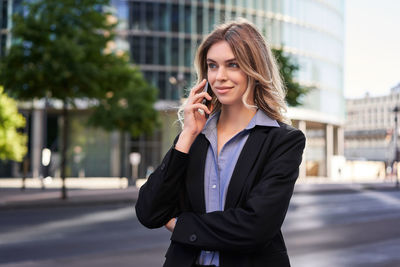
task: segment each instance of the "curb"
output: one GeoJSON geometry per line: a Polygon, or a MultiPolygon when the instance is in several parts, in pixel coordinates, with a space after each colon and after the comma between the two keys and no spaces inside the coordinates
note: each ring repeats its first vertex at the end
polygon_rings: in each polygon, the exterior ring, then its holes
{"type": "Polygon", "coordinates": [[[119,204],[126,204],[131,203],[133,206],[137,199],[120,199],[116,200],[116,199],[105,201],[92,200],[86,201],[64,200],[60,200],[58,201],[47,202],[25,203],[21,203],[17,202],[3,205],[0,205],[0,211],[11,210],[23,209],[40,208],[58,208],[71,207],[92,206],[106,205],[119,204]]]}
{"type": "Polygon", "coordinates": [[[137,200],[138,192],[137,188],[128,188],[130,189],[96,190],[67,190],[68,199],[62,200],[59,191],[55,191],[45,192],[49,195],[41,197],[43,195],[39,192],[17,192],[13,195],[9,193],[9,196],[0,197],[0,211],[5,210],[25,209],[34,208],[45,208],[66,207],[89,206],[113,204],[130,203],[134,204],[137,200]]]}
{"type": "Polygon", "coordinates": [[[342,184],[299,184],[295,186],[294,194],[301,194],[299,195],[308,194],[314,195],[321,194],[341,194],[356,193],[360,193],[368,191],[393,192],[400,192],[400,188],[397,188],[395,184],[374,184],[369,183],[365,184],[350,184],[346,185],[342,184]]]}

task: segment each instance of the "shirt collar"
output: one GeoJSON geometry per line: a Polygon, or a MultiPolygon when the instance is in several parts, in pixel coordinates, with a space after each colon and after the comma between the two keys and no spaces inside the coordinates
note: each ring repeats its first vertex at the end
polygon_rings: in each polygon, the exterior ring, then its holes
{"type": "MultiPolygon", "coordinates": [[[[258,109],[256,113],[251,120],[245,129],[245,130],[249,130],[253,128],[257,125],[259,126],[276,127],[280,127],[277,121],[269,117],[263,110],[259,109],[258,109]]],[[[217,124],[220,114],[221,111],[218,111],[210,116],[206,122],[206,123],[202,131],[203,134],[207,137],[211,136],[211,134],[216,132],[217,124]]]]}
{"type": "Polygon", "coordinates": [[[259,109],[258,109],[256,113],[245,129],[251,129],[255,127],[256,125],[260,126],[275,127],[280,127],[277,121],[269,117],[263,110],[259,109]]]}

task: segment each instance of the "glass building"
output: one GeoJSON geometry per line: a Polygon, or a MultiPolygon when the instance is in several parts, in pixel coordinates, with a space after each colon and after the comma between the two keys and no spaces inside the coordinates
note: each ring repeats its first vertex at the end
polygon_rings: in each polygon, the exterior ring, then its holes
{"type": "MultiPolygon", "coordinates": [[[[333,171],[330,165],[331,158],[336,155],[343,155],[343,126],[345,113],[345,105],[343,93],[344,0],[338,0],[256,0],[246,1],[242,0],[178,1],[136,1],[112,0],[114,11],[120,21],[118,42],[122,48],[129,47],[133,63],[138,64],[147,79],[159,88],[159,101],[177,100],[185,93],[184,88],[192,86],[196,79],[193,67],[194,54],[203,37],[213,29],[216,24],[240,17],[245,18],[256,24],[272,47],[281,48],[298,63],[300,68],[296,78],[300,84],[314,88],[303,100],[304,106],[300,108],[290,108],[289,115],[293,120],[294,125],[306,132],[309,141],[305,157],[307,162],[302,171],[304,177],[306,173],[310,176],[330,176],[333,171]]],[[[170,140],[164,145],[167,149],[170,140]]]]}
{"type": "MultiPolygon", "coordinates": [[[[308,140],[304,163],[301,169],[302,176],[330,176],[332,172],[330,161],[336,155],[343,155],[343,129],[345,106],[343,90],[344,0],[200,0],[196,1],[180,0],[112,0],[109,9],[119,20],[115,48],[130,52],[132,62],[139,66],[147,80],[159,89],[159,100],[156,106],[163,118],[163,127],[152,137],[145,137],[135,140],[130,140],[129,152],[140,152],[145,160],[141,164],[139,172],[140,176],[144,176],[148,167],[157,164],[179,129],[178,125],[173,123],[176,119],[176,109],[181,98],[185,96],[185,88],[190,88],[196,80],[193,64],[194,55],[197,47],[205,35],[211,31],[216,24],[242,17],[254,23],[260,30],[272,47],[281,48],[299,64],[300,69],[295,78],[300,84],[314,88],[303,100],[304,106],[289,109],[288,114],[292,119],[294,125],[306,133],[308,140]],[[171,130],[171,124],[176,126],[171,130]]],[[[1,50],[3,55],[7,44],[7,30],[11,27],[6,15],[18,11],[19,0],[0,0],[2,13],[1,21],[2,25],[1,50]]]]}

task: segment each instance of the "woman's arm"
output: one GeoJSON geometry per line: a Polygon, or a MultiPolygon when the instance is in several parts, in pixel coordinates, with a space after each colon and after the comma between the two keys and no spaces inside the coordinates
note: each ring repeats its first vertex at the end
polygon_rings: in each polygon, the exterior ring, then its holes
{"type": "Polygon", "coordinates": [[[239,252],[251,251],[261,246],[265,246],[279,231],[284,219],[298,174],[298,168],[300,164],[303,151],[305,144],[305,137],[300,131],[295,130],[284,136],[279,137],[282,141],[277,147],[270,157],[263,170],[259,181],[250,192],[247,200],[243,206],[237,208],[203,214],[199,214],[188,212],[180,214],[171,238],[174,241],[207,250],[232,251],[241,251],[239,252]]]}
{"type": "Polygon", "coordinates": [[[210,114],[209,108],[200,102],[205,98],[211,101],[211,96],[206,92],[201,92],[206,82],[205,79],[191,90],[184,108],[184,126],[182,132],[175,140],[174,147],[170,149],[164,158],[160,166],[150,176],[145,184],[141,187],[136,205],[136,213],[139,220],[142,224],[149,228],[157,228],[166,224],[177,212],[179,193],[183,185],[189,156],[188,153],[191,146],[203,128],[207,119],[204,114],[199,113],[197,109],[202,109],[205,113],[210,114]]]}
{"type": "Polygon", "coordinates": [[[178,198],[179,193],[184,183],[184,179],[186,172],[186,168],[188,160],[188,154],[178,151],[173,148],[171,148],[167,153],[160,165],[149,177],[146,183],[140,188],[138,198],[135,206],[136,210],[136,214],[140,222],[145,226],[149,228],[158,228],[166,224],[176,213],[178,198]]]}

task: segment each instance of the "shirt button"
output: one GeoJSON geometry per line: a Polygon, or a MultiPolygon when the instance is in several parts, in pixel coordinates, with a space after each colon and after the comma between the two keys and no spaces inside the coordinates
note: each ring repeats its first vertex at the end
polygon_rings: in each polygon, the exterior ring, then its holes
{"type": "Polygon", "coordinates": [[[212,184],[212,188],[215,189],[216,187],[215,183],[213,186],[212,184]]]}
{"type": "Polygon", "coordinates": [[[191,242],[193,242],[197,240],[197,236],[195,234],[191,234],[193,235],[190,235],[189,240],[191,242]]]}

